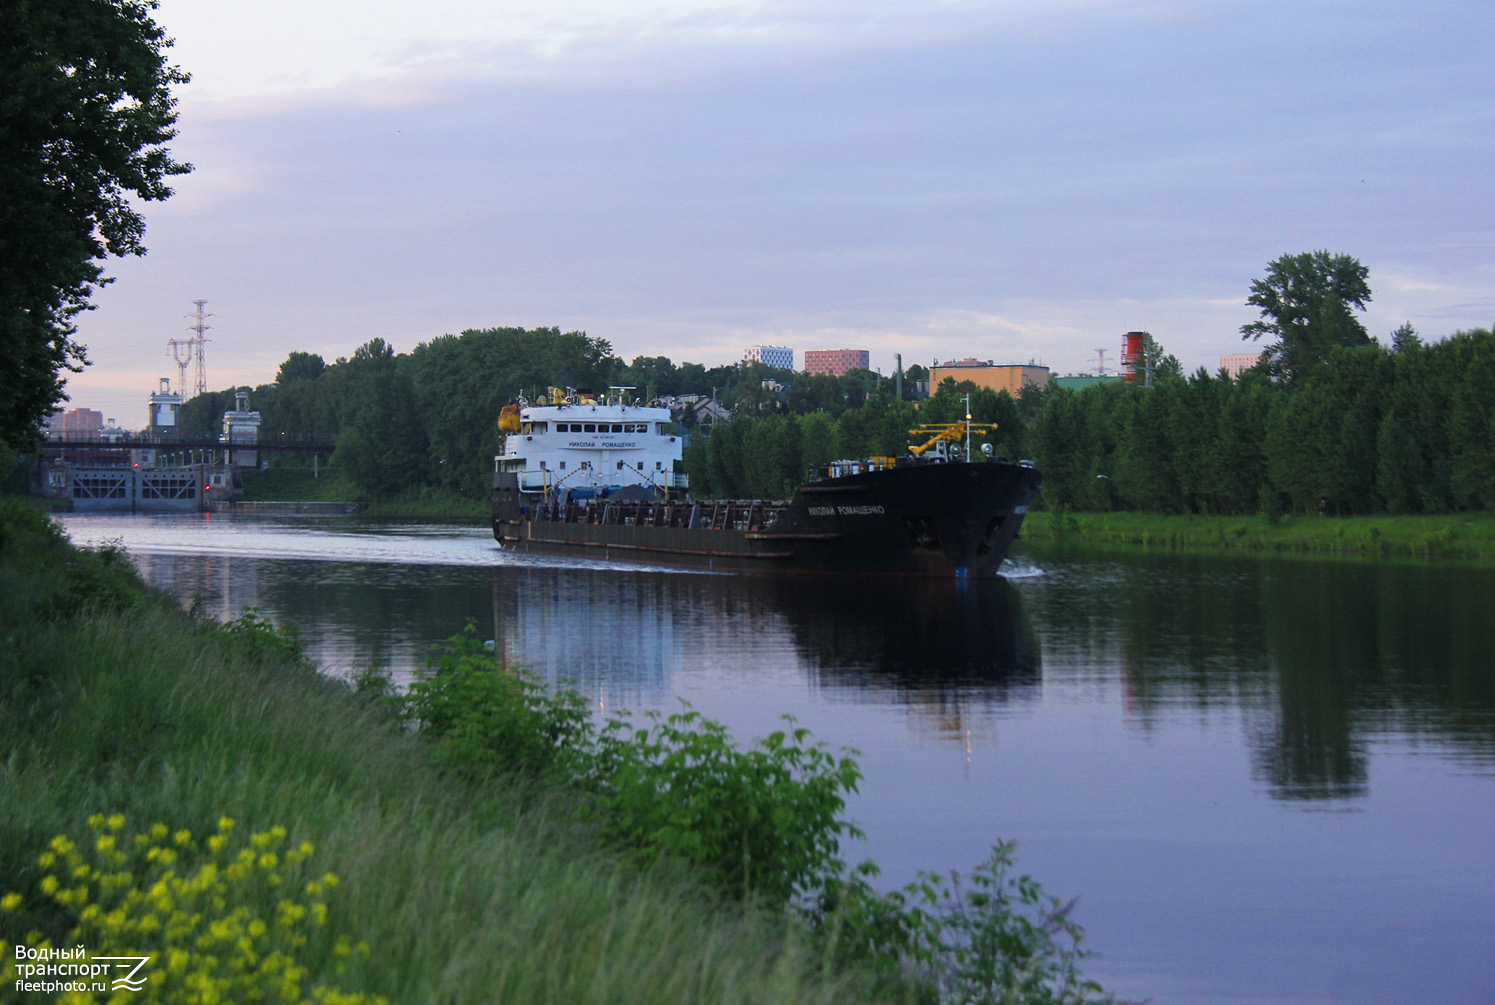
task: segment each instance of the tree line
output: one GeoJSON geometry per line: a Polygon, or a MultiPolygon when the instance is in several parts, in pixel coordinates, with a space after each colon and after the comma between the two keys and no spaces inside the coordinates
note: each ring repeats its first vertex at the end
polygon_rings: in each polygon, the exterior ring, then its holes
{"type": "Polygon", "coordinates": [[[1283,381],[1258,368],[1234,379],[1201,371],[1186,379],[1164,379],[1151,388],[1116,385],[1046,392],[1029,431],[1032,452],[1043,470],[1045,506],[1099,511],[1129,509],[1167,513],[1431,513],[1495,508],[1495,334],[1478,328],[1430,345],[1409,339],[1399,347],[1333,347],[1298,379],[1283,381]]]}
{"type": "MultiPolygon", "coordinates": [[[[869,400],[883,401],[892,383],[869,371],[854,371],[844,377],[815,376],[746,363],[709,368],[691,362],[677,366],[666,357],[636,357],[630,364],[613,355],[608,340],[552,328],[488,328],[440,336],[402,355],[378,337],[330,364],[316,354],[293,352],[281,365],[274,382],[251,388],[231,388],[194,397],[183,405],[179,419],[185,439],[215,439],[237,390],[250,390],[251,407],[261,413],[261,437],[336,445],[332,460],[372,497],[383,497],[431,486],[474,498],[484,498],[491,487],[492,458],[503,446],[496,422],[500,409],[523,395],[535,401],[553,386],[605,393],[609,387],[632,387],[627,396],[644,402],[669,395],[708,395],[752,418],[815,413],[832,418],[861,410],[869,400]]],[[[685,428],[694,424],[689,409],[680,417],[685,428]]],[[[741,482],[724,483],[737,490],[741,482]]]]}
{"type": "MultiPolygon", "coordinates": [[[[650,356],[624,363],[605,340],[555,329],[490,328],[441,336],[400,355],[378,338],[329,365],[313,354],[291,353],[272,383],[252,390],[264,434],[337,444],[332,460],[373,497],[432,486],[480,499],[489,491],[493,457],[503,446],[495,421],[501,406],[556,386],[604,390],[627,385],[638,400],[685,394],[713,395],[736,414],[709,429],[690,429],[683,459],[697,497],[786,498],[815,468],[835,459],[901,455],[917,425],[960,421],[969,409],[975,423],[997,425],[988,439],[997,456],[1034,459],[1045,474],[1040,506],[1098,511],[1127,509],[1167,513],[1431,513],[1495,507],[1495,335],[1478,328],[1427,344],[1406,324],[1383,345],[1368,335],[1356,315],[1371,298],[1365,268],[1350,256],[1313,252],[1272,261],[1247,300],[1262,316],[1242,329],[1243,338],[1267,339],[1259,366],[1237,378],[1201,370],[1189,376],[1149,337],[1150,383],[1110,383],[1076,390],[1027,387],[1016,397],[948,380],[923,402],[898,398],[893,381],[864,370],[829,378],[745,363],[711,368],[650,356]]],[[[213,436],[234,395],[232,389],[192,399],[182,409],[187,436],[213,436]]]]}

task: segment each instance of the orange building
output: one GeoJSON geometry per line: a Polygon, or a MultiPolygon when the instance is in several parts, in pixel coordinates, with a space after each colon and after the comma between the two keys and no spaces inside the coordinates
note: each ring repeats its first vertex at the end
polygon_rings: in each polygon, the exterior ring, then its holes
{"type": "Polygon", "coordinates": [[[870,369],[870,355],[868,350],[839,349],[835,350],[805,350],[804,355],[804,371],[812,375],[821,374],[837,376],[843,376],[852,369],[870,369]]]}
{"type": "Polygon", "coordinates": [[[1007,392],[1016,399],[1024,386],[1046,387],[1050,378],[1049,367],[1032,364],[1023,365],[1017,364],[998,365],[988,361],[984,363],[974,360],[959,360],[936,365],[931,368],[929,381],[931,393],[935,392],[946,378],[951,378],[958,382],[970,381],[978,387],[1007,392]]]}

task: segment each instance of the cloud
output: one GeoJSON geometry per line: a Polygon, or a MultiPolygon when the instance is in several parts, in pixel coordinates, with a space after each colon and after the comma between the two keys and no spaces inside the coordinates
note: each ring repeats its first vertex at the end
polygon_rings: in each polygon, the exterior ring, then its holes
{"type": "MultiPolygon", "coordinates": [[[[375,334],[404,350],[441,333],[494,325],[561,325],[608,338],[621,352],[723,363],[754,342],[870,347],[885,370],[894,353],[1042,359],[1061,370],[1078,369],[1128,329],[1149,329],[1191,369],[1239,347],[1248,285],[1276,255],[1320,248],[1356,255],[1371,268],[1373,332],[1411,318],[1426,335],[1488,322],[1495,208],[1487,181],[1495,114],[1482,45],[1493,16],[1457,6],[1413,15],[1399,5],[1195,4],[679,4],[619,15],[613,5],[520,7],[511,21],[441,1],[418,31],[405,11],[375,4],[367,24],[342,39],[317,5],[281,23],[271,7],[263,23],[299,33],[280,56],[311,76],[302,90],[280,87],[278,55],[238,90],[208,76],[184,103],[179,154],[199,165],[172,202],[147,208],[149,258],[120,265],[82,334],[103,361],[111,344],[163,343],[195,297],[207,297],[226,330],[210,351],[210,379],[264,365],[264,380],[292,349],[342,355],[375,334]],[[326,40],[325,69],[296,53],[326,40]],[[1444,292],[1388,281],[1406,275],[1444,292]]],[[[240,32],[245,53],[274,52],[239,15],[197,6],[192,24],[169,27],[200,52],[240,32]]]]}

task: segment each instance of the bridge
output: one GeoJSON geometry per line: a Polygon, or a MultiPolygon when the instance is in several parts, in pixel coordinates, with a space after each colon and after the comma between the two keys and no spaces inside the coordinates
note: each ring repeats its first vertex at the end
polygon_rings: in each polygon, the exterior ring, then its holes
{"type": "Polygon", "coordinates": [[[172,440],[155,437],[136,436],[128,439],[88,439],[44,440],[39,443],[35,452],[39,454],[59,455],[73,449],[116,451],[123,452],[133,450],[181,451],[198,450],[251,450],[329,453],[335,449],[336,443],[320,439],[286,436],[253,440],[194,439],[172,440]]]}

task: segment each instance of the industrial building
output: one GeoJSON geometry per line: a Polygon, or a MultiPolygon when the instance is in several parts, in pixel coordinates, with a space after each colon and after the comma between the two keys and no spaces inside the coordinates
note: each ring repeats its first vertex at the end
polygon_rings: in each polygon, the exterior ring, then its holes
{"type": "Polygon", "coordinates": [[[932,392],[937,391],[943,380],[952,379],[958,382],[970,381],[980,388],[988,388],[994,391],[1006,391],[1014,398],[1018,396],[1024,386],[1046,387],[1050,378],[1049,367],[1033,364],[996,364],[991,361],[982,362],[972,358],[935,364],[931,367],[929,383],[932,392]]]}

